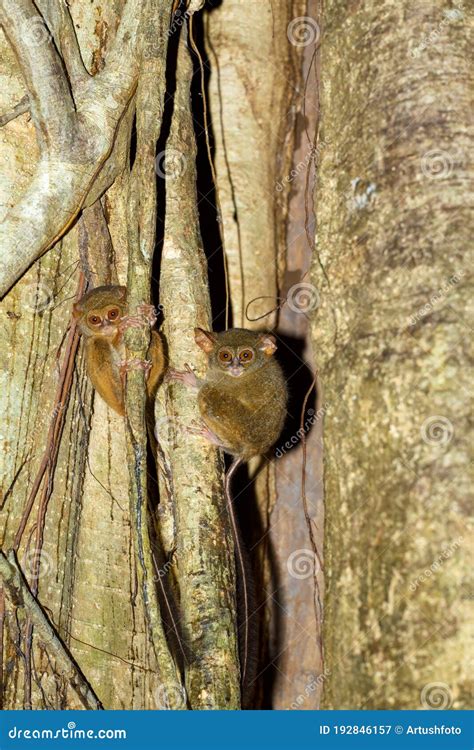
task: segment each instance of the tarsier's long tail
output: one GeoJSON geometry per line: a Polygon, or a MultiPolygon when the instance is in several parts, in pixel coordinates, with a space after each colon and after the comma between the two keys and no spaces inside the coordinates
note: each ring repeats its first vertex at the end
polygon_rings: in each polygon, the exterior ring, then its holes
{"type": "Polygon", "coordinates": [[[226,502],[231,523],[235,549],[235,555],[237,560],[241,578],[244,609],[242,660],[241,669],[241,680],[243,686],[246,681],[247,666],[249,647],[249,586],[247,576],[246,567],[242,550],[239,531],[235,514],[231,492],[231,481],[234,474],[237,469],[243,462],[243,458],[234,458],[234,459],[226,474],[225,481],[225,490],[226,502]]]}

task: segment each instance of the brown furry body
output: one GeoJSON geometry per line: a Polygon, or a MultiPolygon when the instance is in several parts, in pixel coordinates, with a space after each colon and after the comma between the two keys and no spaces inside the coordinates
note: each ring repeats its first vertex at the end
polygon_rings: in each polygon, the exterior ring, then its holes
{"type": "MultiPolygon", "coordinates": [[[[121,415],[125,415],[124,392],[124,385],[126,369],[126,354],[123,336],[126,327],[130,325],[143,325],[143,321],[128,316],[127,295],[126,286],[103,286],[96,288],[84,295],[78,303],[74,305],[73,313],[78,322],[79,329],[85,338],[85,352],[87,372],[94,387],[106,403],[115,411],[121,415]],[[114,320],[107,317],[116,312],[114,320]],[[100,320],[96,325],[92,321],[96,318],[100,320]]],[[[148,357],[150,364],[147,380],[147,392],[149,397],[153,398],[166,367],[163,342],[159,333],[152,330],[148,357]]]]}
{"type": "Polygon", "coordinates": [[[198,395],[198,404],[202,417],[209,429],[219,437],[225,450],[232,455],[240,457],[244,460],[267,452],[279,437],[282,429],[286,413],[286,386],[282,372],[277,362],[269,359],[261,368],[237,379],[212,371],[200,389],[198,395]]]}

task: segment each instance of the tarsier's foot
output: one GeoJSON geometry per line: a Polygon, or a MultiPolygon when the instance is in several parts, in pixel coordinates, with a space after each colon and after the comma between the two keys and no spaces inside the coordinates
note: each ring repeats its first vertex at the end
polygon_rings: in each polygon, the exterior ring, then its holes
{"type": "Polygon", "coordinates": [[[186,432],[190,434],[198,436],[219,447],[224,449],[224,446],[222,442],[215,433],[212,432],[202,420],[193,420],[190,426],[186,428],[186,432]]]}
{"type": "Polygon", "coordinates": [[[197,389],[201,386],[199,380],[188,364],[184,364],[185,369],[184,371],[176,370],[172,368],[169,368],[166,375],[166,380],[173,382],[180,382],[190,388],[197,389]]]}
{"type": "Polygon", "coordinates": [[[119,363],[119,370],[122,377],[124,377],[126,373],[134,369],[143,370],[147,379],[148,376],[153,363],[149,360],[142,360],[137,358],[133,358],[135,359],[123,360],[119,363]]]}

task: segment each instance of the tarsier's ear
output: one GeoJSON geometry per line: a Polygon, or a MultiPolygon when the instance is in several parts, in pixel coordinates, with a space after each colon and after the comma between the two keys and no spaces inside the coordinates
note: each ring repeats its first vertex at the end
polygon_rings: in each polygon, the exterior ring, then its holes
{"type": "Polygon", "coordinates": [[[204,352],[208,353],[212,352],[215,346],[216,340],[215,336],[212,332],[206,331],[200,328],[194,328],[194,334],[195,340],[197,344],[204,352]]]}
{"type": "Polygon", "coordinates": [[[76,319],[80,317],[82,313],[82,310],[80,306],[80,303],[74,303],[72,310],[73,317],[76,319]]]}
{"type": "Polygon", "coordinates": [[[125,286],[118,286],[117,289],[118,289],[118,293],[121,299],[125,300],[127,296],[127,287],[125,286]]]}
{"type": "Polygon", "coordinates": [[[259,350],[263,351],[267,356],[271,356],[276,351],[277,347],[276,342],[276,338],[271,334],[263,334],[259,340],[259,347],[258,345],[259,350]]]}

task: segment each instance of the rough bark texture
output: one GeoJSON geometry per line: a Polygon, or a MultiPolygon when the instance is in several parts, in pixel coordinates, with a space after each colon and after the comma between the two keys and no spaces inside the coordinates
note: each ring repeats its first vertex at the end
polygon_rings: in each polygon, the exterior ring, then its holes
{"type": "MultiPolygon", "coordinates": [[[[222,467],[213,448],[186,432],[192,421],[199,418],[196,396],[181,385],[172,385],[167,418],[158,412],[157,437],[164,447],[172,474],[172,492],[176,538],[175,556],[180,596],[182,631],[191,656],[186,671],[186,683],[189,701],[193,708],[237,709],[240,705],[240,678],[238,664],[234,595],[233,550],[222,491],[222,467]]],[[[166,225],[161,265],[160,298],[165,314],[164,329],[170,350],[170,365],[181,370],[186,363],[202,371],[205,367],[205,357],[194,343],[193,329],[197,326],[211,328],[210,307],[205,260],[200,234],[196,200],[195,141],[190,103],[192,64],[187,49],[184,29],[181,33],[178,55],[176,93],[170,133],[166,148],[166,225]]]]}
{"type": "Polygon", "coordinates": [[[316,67],[317,32],[317,3],[309,2],[301,28],[308,35],[299,37],[303,42],[300,80],[297,85],[299,93],[295,103],[298,113],[295,126],[295,148],[290,171],[281,178],[282,191],[289,190],[289,198],[286,254],[286,269],[281,297],[288,299],[279,312],[279,330],[286,356],[291,353],[290,379],[288,383],[291,396],[287,426],[276,447],[276,500],[270,516],[270,534],[275,562],[271,632],[274,640],[273,653],[278,655],[273,694],[274,709],[308,710],[318,708],[321,695],[323,666],[321,648],[323,573],[321,568],[324,513],[322,493],[322,416],[318,411],[317,388],[311,392],[301,421],[303,398],[310,388],[315,373],[310,338],[310,316],[319,299],[308,288],[309,277],[305,276],[311,264],[314,217],[311,201],[318,155],[314,142],[318,121],[318,99],[316,67]],[[304,485],[308,514],[306,519],[303,498],[304,485]],[[304,441],[307,461],[304,466],[304,441]]]}
{"type": "Polygon", "coordinates": [[[272,326],[276,316],[270,316],[254,324],[245,318],[246,305],[253,299],[264,296],[250,307],[249,318],[257,318],[275,307],[277,291],[277,260],[284,252],[285,237],[281,209],[285,201],[278,206],[279,192],[277,188],[280,178],[288,173],[294,133],[294,81],[298,76],[295,48],[288,42],[287,29],[291,20],[304,6],[303,2],[249,3],[244,8],[239,0],[228,0],[208,15],[206,38],[212,70],[209,94],[216,148],[216,166],[225,248],[228,263],[234,325],[251,327],[272,326]]]}
{"type": "MultiPolygon", "coordinates": [[[[304,80],[311,67],[318,36],[314,3],[295,2],[243,3],[231,0],[212,10],[206,21],[206,40],[210,65],[209,96],[215,147],[215,161],[234,325],[257,329],[278,327],[278,356],[294,376],[288,383],[293,396],[285,432],[278,447],[293,439],[290,449],[284,447],[277,462],[250,462],[249,481],[242,479],[235,498],[254,565],[260,613],[264,612],[260,634],[259,697],[261,706],[278,708],[317,707],[320,691],[315,682],[321,671],[315,608],[314,553],[311,548],[301,495],[302,475],[302,437],[296,438],[304,394],[311,382],[311,353],[305,342],[308,327],[304,307],[283,305],[284,296],[309,268],[311,253],[306,236],[305,191],[307,172],[313,160],[313,139],[317,113],[315,85],[305,103],[304,80]]],[[[314,426],[314,404],[311,399],[308,432],[307,496],[313,531],[322,528],[320,433],[314,426]]]]}
{"type": "Polygon", "coordinates": [[[327,582],[325,628],[326,676],[324,698],[326,708],[367,708],[468,707],[468,664],[464,651],[467,639],[469,554],[466,495],[470,463],[467,455],[468,397],[467,307],[472,295],[468,249],[473,237],[466,202],[467,187],[472,183],[472,132],[466,124],[466,114],[472,110],[472,72],[468,67],[468,37],[473,18],[461,4],[393,2],[351,4],[333,1],[325,3],[321,56],[321,139],[331,144],[322,150],[316,198],[317,248],[328,282],[315,257],[312,278],[322,297],[312,331],[325,389],[325,487],[326,519],[325,540],[327,582]]]}
{"type": "MultiPolygon", "coordinates": [[[[47,437],[49,422],[65,417],[54,472],[41,485],[18,550],[18,560],[31,586],[38,582],[38,600],[47,606],[47,614],[106,708],[166,708],[167,704],[157,673],[156,657],[151,650],[142,598],[137,589],[127,488],[128,478],[123,420],[108,409],[99,397],[94,398],[84,374],[80,348],[77,355],[69,398],[57,404],[58,372],[65,357],[65,345],[58,351],[68,324],[71,306],[78,287],[78,265],[80,260],[93,284],[105,283],[110,278],[126,282],[128,248],[126,210],[129,183],[128,148],[132,124],[130,116],[122,121],[128,126],[115,142],[117,160],[124,172],[102,200],[115,254],[106,261],[96,255],[101,244],[107,249],[100,204],[94,203],[94,214],[83,216],[84,226],[76,226],[26,273],[2,302],[2,423],[5,429],[2,455],[4,494],[1,517],[2,549],[10,549],[43,458],[50,450],[47,437]],[[35,525],[39,510],[39,499],[50,491],[41,553],[35,541],[35,525]],[[36,561],[40,560],[40,579],[36,574],[36,561]]],[[[4,708],[81,708],[80,700],[67,685],[62,670],[33,630],[33,666],[31,695],[27,690],[23,662],[15,649],[21,631],[9,601],[4,624],[4,708]]],[[[2,144],[2,215],[23,196],[35,174],[38,152],[33,124],[25,113],[0,129],[2,144]]],[[[120,18],[121,2],[102,8],[100,3],[72,2],[71,8],[85,64],[92,74],[103,67],[104,56],[120,18]]],[[[0,112],[9,112],[23,96],[24,82],[8,43],[2,38],[3,81],[0,112]]]]}

